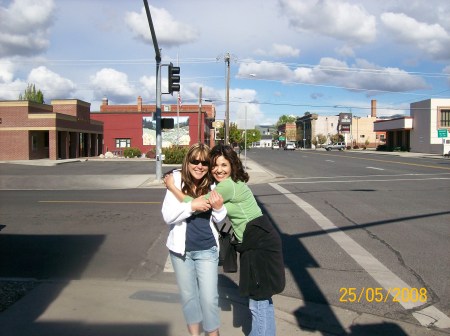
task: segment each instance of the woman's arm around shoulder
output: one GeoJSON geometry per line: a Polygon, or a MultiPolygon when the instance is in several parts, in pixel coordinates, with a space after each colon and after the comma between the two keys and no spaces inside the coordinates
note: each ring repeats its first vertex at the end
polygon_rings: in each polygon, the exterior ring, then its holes
{"type": "MultiPolygon", "coordinates": [[[[176,195],[172,191],[168,189],[165,196],[162,207],[162,213],[164,220],[168,225],[175,224],[184,220],[192,215],[193,213],[191,205],[191,202],[185,202],[179,201],[176,195]]],[[[171,174],[171,184],[176,190],[178,186],[180,189],[178,189],[181,193],[181,174],[179,171],[175,171],[171,174]]]]}

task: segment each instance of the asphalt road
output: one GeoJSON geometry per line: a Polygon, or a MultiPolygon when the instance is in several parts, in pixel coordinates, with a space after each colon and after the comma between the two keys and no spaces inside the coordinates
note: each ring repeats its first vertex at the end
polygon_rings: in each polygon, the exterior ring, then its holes
{"type": "Polygon", "coordinates": [[[430,304],[448,316],[450,312],[450,291],[449,287],[450,249],[448,242],[450,235],[450,192],[450,159],[436,159],[409,158],[350,152],[300,151],[252,150],[249,155],[254,160],[260,162],[284,179],[268,186],[262,185],[254,188],[259,200],[285,236],[285,253],[288,267],[291,273],[290,288],[286,290],[292,296],[298,295],[308,301],[316,302],[321,300],[349,309],[409,320],[414,324],[415,316],[404,311],[421,310],[420,306],[413,304],[412,289],[426,291],[430,304]],[[390,288],[389,281],[402,291],[405,297],[396,302],[385,295],[390,288]],[[376,302],[372,295],[379,287],[383,287],[382,302],[376,302]],[[351,303],[349,288],[355,288],[356,300],[351,303]],[[349,243],[348,238],[357,243],[362,249],[349,243]],[[386,268],[381,270],[377,262],[386,268]]]}
{"type": "MultiPolygon", "coordinates": [[[[278,228],[283,238],[288,282],[284,294],[314,303],[324,303],[418,324],[414,312],[423,310],[424,305],[413,305],[422,297],[414,295],[413,289],[426,290],[428,306],[450,317],[450,295],[449,291],[450,249],[448,244],[450,216],[450,160],[410,158],[340,152],[312,151],[281,151],[261,149],[248,151],[248,157],[270,169],[278,177],[274,183],[251,186],[259,202],[278,228]],[[386,293],[389,287],[404,289],[397,303],[386,293]],[[378,288],[382,288],[382,302],[376,302],[373,296],[378,288]],[[391,285],[379,282],[380,278],[391,280],[391,285]]],[[[175,283],[173,274],[165,272],[167,253],[165,243],[167,228],[161,218],[160,211],[164,190],[147,188],[109,190],[0,190],[0,277],[77,279],[81,278],[140,279],[175,283]]],[[[123,163],[84,162],[50,167],[33,167],[1,164],[1,175],[53,176],[127,176],[152,174],[154,168],[150,162],[123,163]]],[[[229,274],[225,279],[231,287],[237,281],[237,274],[229,274]]]]}

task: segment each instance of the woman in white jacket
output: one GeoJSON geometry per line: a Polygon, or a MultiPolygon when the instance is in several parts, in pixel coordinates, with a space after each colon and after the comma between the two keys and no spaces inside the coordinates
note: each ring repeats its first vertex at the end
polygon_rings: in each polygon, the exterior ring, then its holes
{"type": "Polygon", "coordinates": [[[218,302],[218,260],[219,252],[218,233],[212,220],[218,223],[222,222],[226,216],[226,210],[223,206],[223,198],[216,192],[212,191],[208,201],[202,196],[211,191],[212,181],[209,170],[209,146],[202,144],[193,144],[183,161],[181,170],[173,170],[174,184],[186,194],[192,196],[193,200],[187,203],[178,201],[171,191],[167,190],[162,207],[163,220],[171,227],[166,244],[169,249],[171,261],[175,272],[181,296],[183,311],[190,335],[200,335],[201,329],[205,331],[206,335],[213,336],[219,335],[220,320],[218,302]]]}

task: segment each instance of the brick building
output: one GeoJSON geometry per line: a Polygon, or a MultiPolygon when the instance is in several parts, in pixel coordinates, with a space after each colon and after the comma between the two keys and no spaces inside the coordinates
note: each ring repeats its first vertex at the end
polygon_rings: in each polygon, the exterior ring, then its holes
{"type": "Polygon", "coordinates": [[[103,123],[90,119],[90,103],[75,99],[68,99],[64,100],[52,100],[50,105],[26,101],[0,101],[0,160],[24,160],[43,159],[47,158],[52,160],[96,156],[101,153],[101,146],[103,139],[103,123]]]}
{"type": "MultiPolygon", "coordinates": [[[[108,99],[104,98],[100,107],[100,112],[91,112],[91,118],[104,123],[104,136],[103,153],[112,152],[118,155],[122,155],[124,149],[128,147],[139,148],[143,154],[155,149],[156,143],[156,127],[153,117],[156,110],[156,105],[144,105],[140,96],[138,96],[136,105],[113,105],[108,103],[108,99]]],[[[184,105],[178,107],[175,103],[161,106],[161,118],[172,118],[174,121],[174,129],[162,128],[162,148],[174,145],[188,146],[197,142],[203,142],[209,145],[214,145],[214,130],[211,123],[215,120],[215,106],[212,104],[202,105],[200,110],[198,104],[184,105]]]]}

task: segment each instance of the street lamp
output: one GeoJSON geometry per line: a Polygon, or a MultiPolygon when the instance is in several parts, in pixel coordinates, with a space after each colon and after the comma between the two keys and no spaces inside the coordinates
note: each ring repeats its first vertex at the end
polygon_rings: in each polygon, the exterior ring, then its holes
{"type": "Polygon", "coordinates": [[[362,117],[355,116],[354,117],[357,121],[357,135],[356,142],[357,140],[356,144],[358,147],[359,149],[359,119],[362,117]]]}

